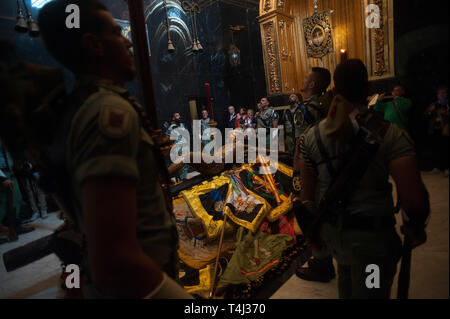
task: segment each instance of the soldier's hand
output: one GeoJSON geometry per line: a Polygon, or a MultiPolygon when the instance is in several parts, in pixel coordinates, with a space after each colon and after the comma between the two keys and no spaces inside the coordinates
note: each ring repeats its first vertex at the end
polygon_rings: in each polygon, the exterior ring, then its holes
{"type": "Polygon", "coordinates": [[[427,241],[427,235],[425,229],[417,230],[412,227],[408,224],[404,224],[401,228],[402,235],[403,233],[405,237],[405,240],[409,240],[411,244],[411,248],[413,249],[422,245],[427,241]]]}
{"type": "Polygon", "coordinates": [[[384,92],[383,94],[379,95],[378,100],[379,101],[383,101],[386,95],[384,92]]]}

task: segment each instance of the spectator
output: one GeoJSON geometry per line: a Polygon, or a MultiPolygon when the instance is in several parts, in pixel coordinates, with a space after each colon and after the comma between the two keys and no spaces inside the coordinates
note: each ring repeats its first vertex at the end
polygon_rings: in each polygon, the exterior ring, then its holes
{"type": "Polygon", "coordinates": [[[244,108],[240,108],[239,110],[239,114],[237,114],[235,126],[235,128],[238,128],[240,125],[240,121],[241,119],[245,121],[247,117],[247,110],[244,108]]]}
{"type": "Polygon", "coordinates": [[[207,135],[204,136],[204,133],[209,127],[210,120],[208,111],[206,110],[202,110],[201,127],[201,133],[200,137],[202,141],[202,145],[204,146],[210,142],[211,140],[211,136],[207,135]]]}
{"type": "Polygon", "coordinates": [[[412,106],[411,100],[404,97],[405,93],[404,89],[400,84],[394,87],[392,92],[392,96],[387,98],[385,94],[380,95],[377,103],[374,108],[377,111],[383,112],[385,117],[385,121],[396,124],[399,128],[404,129],[408,129],[409,116],[412,106]]]}
{"type": "Polygon", "coordinates": [[[440,86],[437,91],[437,96],[438,100],[429,107],[426,112],[426,117],[428,121],[428,133],[430,144],[432,149],[433,167],[432,173],[439,173],[444,170],[444,176],[449,177],[449,113],[448,96],[448,86],[440,86]]]}
{"type": "Polygon", "coordinates": [[[38,172],[32,172],[33,168],[29,162],[26,162],[25,165],[28,169],[27,171],[29,172],[24,180],[27,194],[29,201],[33,214],[30,219],[23,223],[28,223],[34,221],[40,217],[44,219],[48,217],[48,212],[47,208],[46,195],[37,184],[36,180],[39,176],[38,172]]]}
{"type": "Polygon", "coordinates": [[[252,128],[252,129],[256,128],[256,119],[254,115],[254,111],[253,109],[249,109],[247,112],[247,117],[245,121],[246,128],[252,128]]]}
{"type": "Polygon", "coordinates": [[[229,106],[228,109],[228,115],[225,127],[234,129],[235,128],[237,115],[235,112],[235,110],[234,106],[229,106]]]}

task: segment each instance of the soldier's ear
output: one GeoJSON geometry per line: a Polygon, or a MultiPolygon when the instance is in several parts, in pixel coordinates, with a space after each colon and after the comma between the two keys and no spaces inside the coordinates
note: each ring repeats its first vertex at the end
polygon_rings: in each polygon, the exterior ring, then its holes
{"type": "Polygon", "coordinates": [[[100,57],[104,55],[104,50],[102,42],[101,42],[95,34],[91,33],[86,33],[82,35],[82,45],[84,49],[84,52],[89,56],[96,57],[100,57]]]}

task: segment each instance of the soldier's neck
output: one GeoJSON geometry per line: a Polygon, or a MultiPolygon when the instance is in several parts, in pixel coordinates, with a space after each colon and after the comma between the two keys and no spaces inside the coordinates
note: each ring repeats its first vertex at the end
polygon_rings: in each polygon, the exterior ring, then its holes
{"type": "Polygon", "coordinates": [[[120,87],[124,87],[125,83],[126,82],[122,79],[124,78],[120,76],[108,69],[103,69],[105,70],[99,70],[98,74],[96,75],[103,79],[110,81],[115,85],[120,87]]]}

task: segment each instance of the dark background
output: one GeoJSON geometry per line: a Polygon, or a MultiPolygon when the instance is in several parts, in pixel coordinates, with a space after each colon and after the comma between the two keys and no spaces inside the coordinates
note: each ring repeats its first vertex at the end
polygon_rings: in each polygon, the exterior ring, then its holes
{"type": "MultiPolygon", "coordinates": [[[[170,32],[177,51],[171,54],[167,52],[167,32],[164,8],[156,5],[163,0],[145,0],[144,5],[149,13],[147,20],[150,42],[152,70],[155,86],[157,108],[160,124],[169,120],[171,113],[177,111],[181,112],[185,123],[191,122],[188,102],[191,97],[205,98],[204,82],[211,83],[216,119],[221,125],[225,119],[227,106],[231,105],[255,108],[257,100],[266,94],[266,85],[262,52],[260,29],[257,21],[258,11],[255,1],[232,1],[222,0],[200,1],[203,5],[202,11],[197,17],[199,39],[205,49],[199,53],[193,53],[191,43],[187,42],[176,32],[170,32]],[[241,65],[236,68],[230,68],[227,51],[231,42],[231,35],[228,25],[243,25],[246,29],[235,36],[235,41],[241,52],[241,65]]],[[[436,99],[435,91],[438,86],[448,82],[448,54],[449,44],[448,37],[449,29],[448,12],[449,0],[394,0],[395,36],[395,58],[396,78],[372,82],[372,93],[390,92],[394,84],[401,83],[405,86],[408,97],[412,99],[414,107],[412,118],[411,133],[421,151],[425,146],[423,111],[436,99]]],[[[17,10],[15,0],[1,0],[0,5],[0,37],[11,39],[16,45],[18,58],[46,65],[54,66],[58,65],[46,52],[40,40],[31,38],[26,34],[18,34],[13,31],[17,10]]],[[[115,18],[127,20],[128,14],[125,2],[121,0],[104,0],[115,18]]],[[[169,15],[178,17],[185,25],[187,30],[192,30],[189,15],[169,5],[169,15]]],[[[129,87],[133,94],[139,96],[136,83],[130,83],[129,87]]],[[[68,84],[72,83],[71,75],[66,72],[68,84]]],[[[37,17],[37,9],[32,9],[33,17],[37,17]]],[[[273,102],[284,100],[274,97],[273,102]]]]}

